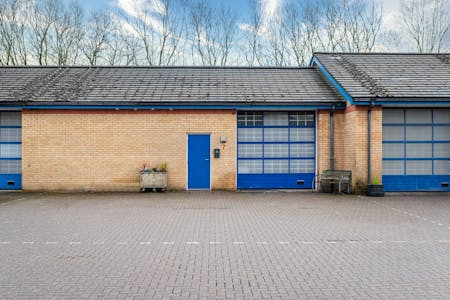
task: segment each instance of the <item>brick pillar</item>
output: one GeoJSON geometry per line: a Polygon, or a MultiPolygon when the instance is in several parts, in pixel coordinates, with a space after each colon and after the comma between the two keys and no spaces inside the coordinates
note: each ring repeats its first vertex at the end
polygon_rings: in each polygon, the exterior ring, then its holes
{"type": "Polygon", "coordinates": [[[330,163],[329,159],[330,151],[329,135],[330,115],[330,111],[326,110],[319,110],[317,113],[317,132],[318,130],[317,139],[317,173],[320,174],[324,170],[330,169],[330,163]]]}

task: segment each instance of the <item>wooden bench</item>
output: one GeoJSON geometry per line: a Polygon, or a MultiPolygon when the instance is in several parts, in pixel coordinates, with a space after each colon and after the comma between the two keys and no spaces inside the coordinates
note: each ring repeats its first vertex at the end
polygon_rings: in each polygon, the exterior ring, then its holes
{"type": "Polygon", "coordinates": [[[337,191],[340,195],[344,189],[349,195],[351,192],[351,171],[345,170],[323,170],[321,174],[319,179],[320,187],[320,191],[323,192],[336,193],[336,184],[337,186],[337,191]]]}

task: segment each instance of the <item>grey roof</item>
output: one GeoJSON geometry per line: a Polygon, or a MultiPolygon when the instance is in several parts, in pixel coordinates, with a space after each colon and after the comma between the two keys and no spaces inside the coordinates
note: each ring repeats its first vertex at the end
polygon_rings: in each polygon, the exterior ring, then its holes
{"type": "Polygon", "coordinates": [[[342,103],[343,99],[338,94],[324,79],[316,68],[276,68],[212,67],[0,67],[0,104],[56,104],[61,105],[82,104],[91,105],[122,104],[145,105],[183,104],[190,105],[234,104],[265,105],[269,104],[284,105],[304,105],[310,103],[342,103]]]}
{"type": "Polygon", "coordinates": [[[315,53],[314,55],[339,84],[356,100],[363,98],[382,98],[388,101],[393,98],[407,99],[411,101],[429,99],[434,101],[437,97],[441,100],[450,101],[450,54],[443,54],[367,53],[363,54],[349,53],[315,53]]]}

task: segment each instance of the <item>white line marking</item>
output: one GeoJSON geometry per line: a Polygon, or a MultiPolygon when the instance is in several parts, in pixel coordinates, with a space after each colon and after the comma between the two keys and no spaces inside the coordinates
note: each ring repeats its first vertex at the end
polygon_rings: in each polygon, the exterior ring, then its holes
{"type": "Polygon", "coordinates": [[[96,241],[98,242],[93,242],[94,245],[102,245],[106,242],[100,241],[96,241]]]}
{"type": "Polygon", "coordinates": [[[221,244],[221,242],[215,241],[210,241],[210,244],[213,245],[217,244],[221,244]]]}
{"type": "Polygon", "coordinates": [[[127,245],[127,242],[118,242],[115,244],[120,245],[127,245]]]}
{"type": "Polygon", "coordinates": [[[280,241],[279,244],[286,245],[291,243],[284,241],[280,241]]]}
{"type": "Polygon", "coordinates": [[[310,241],[301,241],[301,243],[306,244],[314,244],[314,242],[310,241]]]}
{"type": "Polygon", "coordinates": [[[9,241],[1,241],[0,244],[4,245],[12,243],[9,241]]]}
{"type": "Polygon", "coordinates": [[[168,241],[162,243],[165,245],[172,245],[175,243],[173,242],[166,242],[168,241]]]}
{"type": "Polygon", "coordinates": [[[49,245],[54,245],[58,243],[59,242],[53,241],[47,241],[46,244],[49,245]]]}
{"type": "Polygon", "coordinates": [[[338,242],[334,241],[326,241],[326,243],[332,244],[336,244],[338,242]]]}
{"type": "Polygon", "coordinates": [[[236,241],[237,242],[233,242],[233,244],[237,245],[238,244],[244,244],[244,242],[236,241]]]}
{"type": "Polygon", "coordinates": [[[443,226],[443,224],[442,223],[438,223],[439,226],[443,226]]]}
{"type": "Polygon", "coordinates": [[[192,245],[199,245],[199,242],[195,241],[190,241],[192,242],[187,242],[187,244],[192,245]]]}
{"type": "Polygon", "coordinates": [[[450,241],[448,240],[438,240],[439,243],[450,243],[450,241]]]}
{"type": "Polygon", "coordinates": [[[393,243],[405,243],[408,241],[400,240],[398,241],[390,241],[393,243]]]}
{"type": "Polygon", "coordinates": [[[24,241],[23,244],[34,244],[34,241],[24,241]]]}
{"type": "Polygon", "coordinates": [[[149,245],[152,243],[150,242],[140,242],[141,245],[149,245]]]}
{"type": "Polygon", "coordinates": [[[436,222],[434,221],[430,221],[431,223],[436,224],[436,222]]]}
{"type": "Polygon", "coordinates": [[[78,245],[82,243],[77,241],[73,241],[68,244],[73,245],[78,245]]]}
{"type": "Polygon", "coordinates": [[[256,242],[256,244],[260,245],[264,245],[268,243],[264,241],[262,242],[256,242]]]}
{"type": "Polygon", "coordinates": [[[383,241],[369,241],[372,243],[379,244],[379,243],[383,243],[383,241]]]}

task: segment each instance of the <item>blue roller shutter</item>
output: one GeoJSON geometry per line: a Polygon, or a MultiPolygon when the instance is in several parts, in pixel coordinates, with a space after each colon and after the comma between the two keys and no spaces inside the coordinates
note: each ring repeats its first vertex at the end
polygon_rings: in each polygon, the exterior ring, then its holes
{"type": "Polygon", "coordinates": [[[291,189],[302,188],[311,188],[315,172],[315,112],[239,112],[237,117],[238,129],[238,157],[237,161],[238,169],[238,189],[260,188],[287,188],[291,189]]]}

